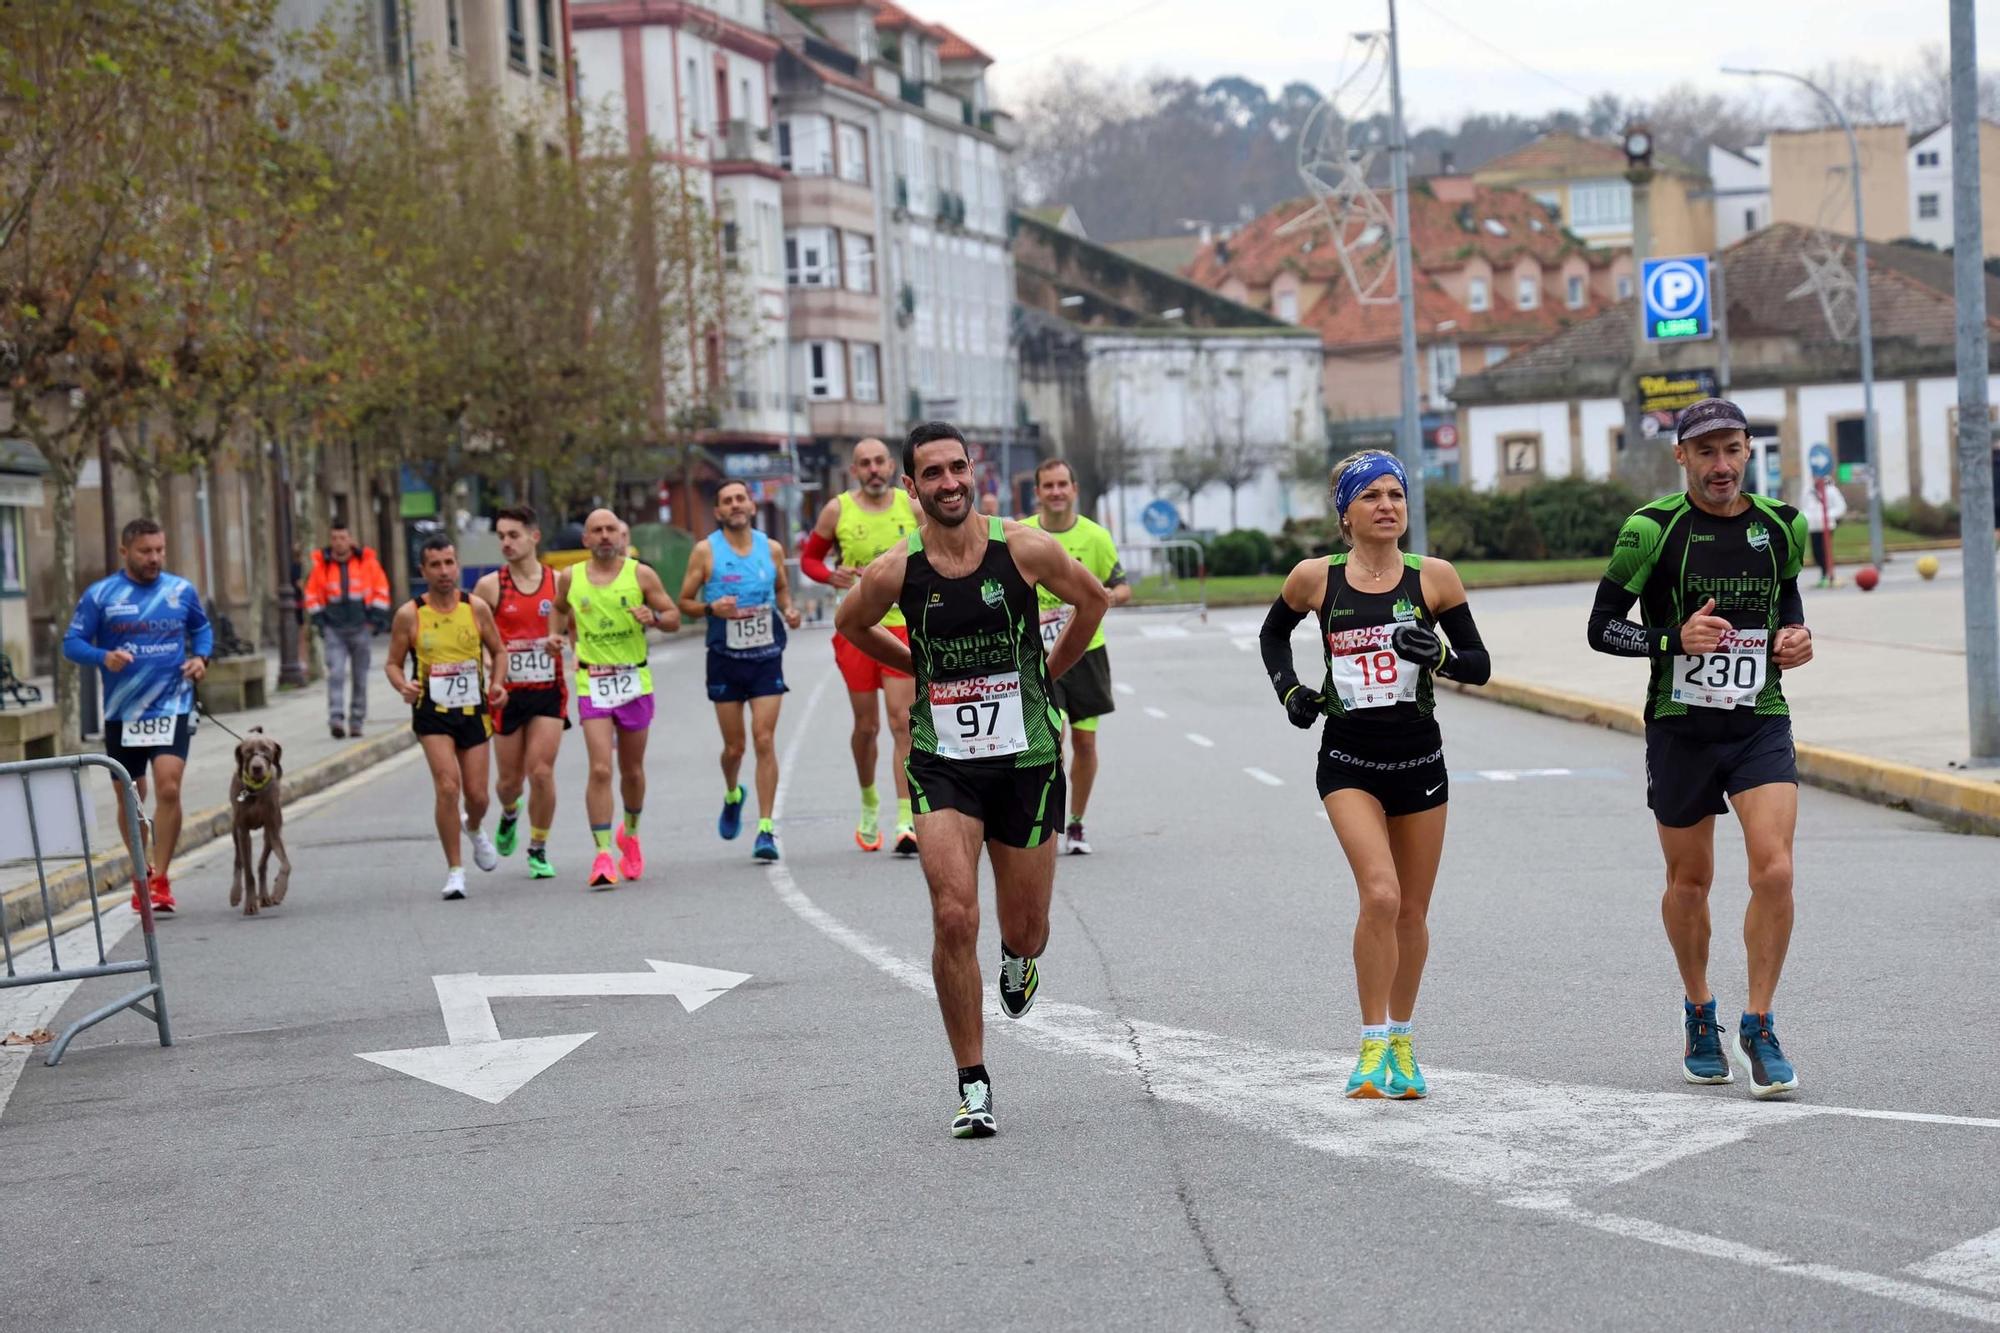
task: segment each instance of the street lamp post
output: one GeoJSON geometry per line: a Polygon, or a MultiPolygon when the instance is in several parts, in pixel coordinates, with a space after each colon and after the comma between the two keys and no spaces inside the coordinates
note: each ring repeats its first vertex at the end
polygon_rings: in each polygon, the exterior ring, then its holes
{"type": "Polygon", "coordinates": [[[1879,568],[1885,563],[1881,496],[1882,480],[1877,424],[1874,406],[1874,374],[1870,301],[1862,186],[1857,140],[1851,123],[1836,101],[1824,89],[1801,75],[1780,70],[1724,67],[1722,73],[1754,77],[1777,77],[1790,80],[1808,89],[1831,111],[1847,139],[1850,157],[1850,183],[1853,197],[1856,254],[1857,305],[1861,370],[1863,384],[1865,454],[1870,475],[1868,510],[1871,563],[1879,568]]]}
{"type": "Polygon", "coordinates": [[[1425,462],[1421,418],[1419,414],[1414,275],[1409,199],[1410,151],[1402,104],[1399,37],[1395,0],[1388,0],[1388,49],[1392,123],[1391,162],[1396,237],[1395,262],[1400,311],[1400,401],[1401,411],[1400,452],[1407,469],[1408,548],[1412,553],[1428,552],[1425,462]]]}

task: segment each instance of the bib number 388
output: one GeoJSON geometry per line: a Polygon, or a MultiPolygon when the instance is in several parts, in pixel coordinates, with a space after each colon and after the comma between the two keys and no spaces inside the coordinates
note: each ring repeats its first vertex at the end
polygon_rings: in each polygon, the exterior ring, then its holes
{"type": "Polygon", "coordinates": [[[124,721],[121,728],[121,743],[127,748],[159,748],[171,745],[176,737],[178,719],[175,715],[124,721]]]}
{"type": "Polygon", "coordinates": [[[929,704],[939,757],[951,759],[978,759],[1020,753],[1028,748],[1021,698],[1020,674],[1009,672],[931,683],[929,704]]]}
{"type": "Polygon", "coordinates": [[[1714,649],[1705,654],[1685,654],[1675,659],[1672,701],[1689,706],[1728,709],[1753,704],[1766,684],[1769,631],[1760,629],[1726,631],[1714,649]]]}
{"type": "Polygon", "coordinates": [[[1391,644],[1392,626],[1382,625],[1333,633],[1328,636],[1333,687],[1343,707],[1349,711],[1390,706],[1399,702],[1414,702],[1421,668],[1398,657],[1391,644]]]}

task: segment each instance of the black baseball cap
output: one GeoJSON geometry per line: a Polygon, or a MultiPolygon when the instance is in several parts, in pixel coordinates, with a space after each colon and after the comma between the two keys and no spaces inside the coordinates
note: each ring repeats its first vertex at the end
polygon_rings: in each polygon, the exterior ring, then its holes
{"type": "Polygon", "coordinates": [[[1681,411],[1676,421],[1676,439],[1683,442],[1718,430],[1736,429],[1748,432],[1748,422],[1740,408],[1729,400],[1711,397],[1697,401],[1681,411]]]}

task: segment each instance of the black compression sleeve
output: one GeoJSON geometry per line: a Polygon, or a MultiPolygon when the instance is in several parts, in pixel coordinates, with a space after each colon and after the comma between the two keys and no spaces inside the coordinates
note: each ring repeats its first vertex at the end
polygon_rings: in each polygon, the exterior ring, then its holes
{"type": "Polygon", "coordinates": [[[1305,619],[1307,612],[1294,610],[1280,596],[1273,603],[1259,632],[1259,645],[1264,667],[1281,703],[1292,688],[1300,684],[1295,672],[1291,644],[1292,631],[1305,619]]]}
{"type": "Polygon", "coordinates": [[[1439,614],[1436,621],[1448,641],[1446,660],[1436,674],[1469,685],[1484,685],[1491,677],[1490,656],[1475,626],[1468,603],[1462,603],[1439,614]]]}
{"type": "Polygon", "coordinates": [[[1805,621],[1802,597],[1796,577],[1781,581],[1778,608],[1780,626],[1803,626],[1805,621]]]}
{"type": "Polygon", "coordinates": [[[1658,653],[1671,655],[1679,652],[1680,640],[1678,627],[1650,627],[1624,619],[1638,597],[1611,579],[1601,579],[1590,614],[1587,635],[1590,646],[1597,651],[1620,656],[1645,657],[1658,653]]]}

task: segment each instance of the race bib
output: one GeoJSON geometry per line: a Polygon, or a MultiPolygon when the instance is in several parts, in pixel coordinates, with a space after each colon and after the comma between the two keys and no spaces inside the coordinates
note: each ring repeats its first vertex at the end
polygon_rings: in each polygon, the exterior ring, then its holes
{"type": "Polygon", "coordinates": [[[466,708],[479,703],[479,663],[469,661],[432,663],[428,680],[428,690],[431,701],[440,708],[466,708]]]}
{"type": "Polygon", "coordinates": [[[744,651],[768,648],[775,645],[775,632],[772,606],[764,605],[747,609],[747,614],[724,621],[725,633],[725,647],[731,651],[744,651]]]}
{"type": "Polygon", "coordinates": [[[593,666],[587,668],[589,679],[591,700],[599,709],[611,710],[638,699],[640,695],[639,667],[629,665],[593,666]]]}
{"type": "Polygon", "coordinates": [[[550,684],[556,679],[557,663],[549,652],[545,641],[525,641],[509,645],[507,652],[509,682],[515,684],[550,684]]]}
{"type": "Polygon", "coordinates": [[[964,760],[1017,754],[1028,749],[1021,699],[1021,679],[1016,671],[931,683],[929,703],[939,757],[964,760]]]}
{"type": "Polygon", "coordinates": [[[1725,632],[1714,650],[1704,654],[1686,654],[1675,659],[1672,701],[1689,706],[1728,709],[1753,704],[1767,682],[1769,631],[1761,628],[1748,630],[1736,629],[1725,632]]]}
{"type": "Polygon", "coordinates": [[[1393,626],[1382,625],[1330,633],[1328,639],[1331,656],[1331,675],[1334,691],[1346,710],[1377,708],[1415,700],[1421,668],[1398,657],[1391,645],[1393,626]]]}
{"type": "Polygon", "coordinates": [[[126,721],[121,725],[121,744],[127,748],[159,748],[171,745],[175,738],[178,720],[176,716],[157,717],[126,721]]]}
{"type": "Polygon", "coordinates": [[[1055,643],[1069,623],[1074,609],[1066,605],[1054,609],[1042,611],[1040,615],[1040,631],[1042,643],[1045,653],[1053,650],[1055,643]]]}

